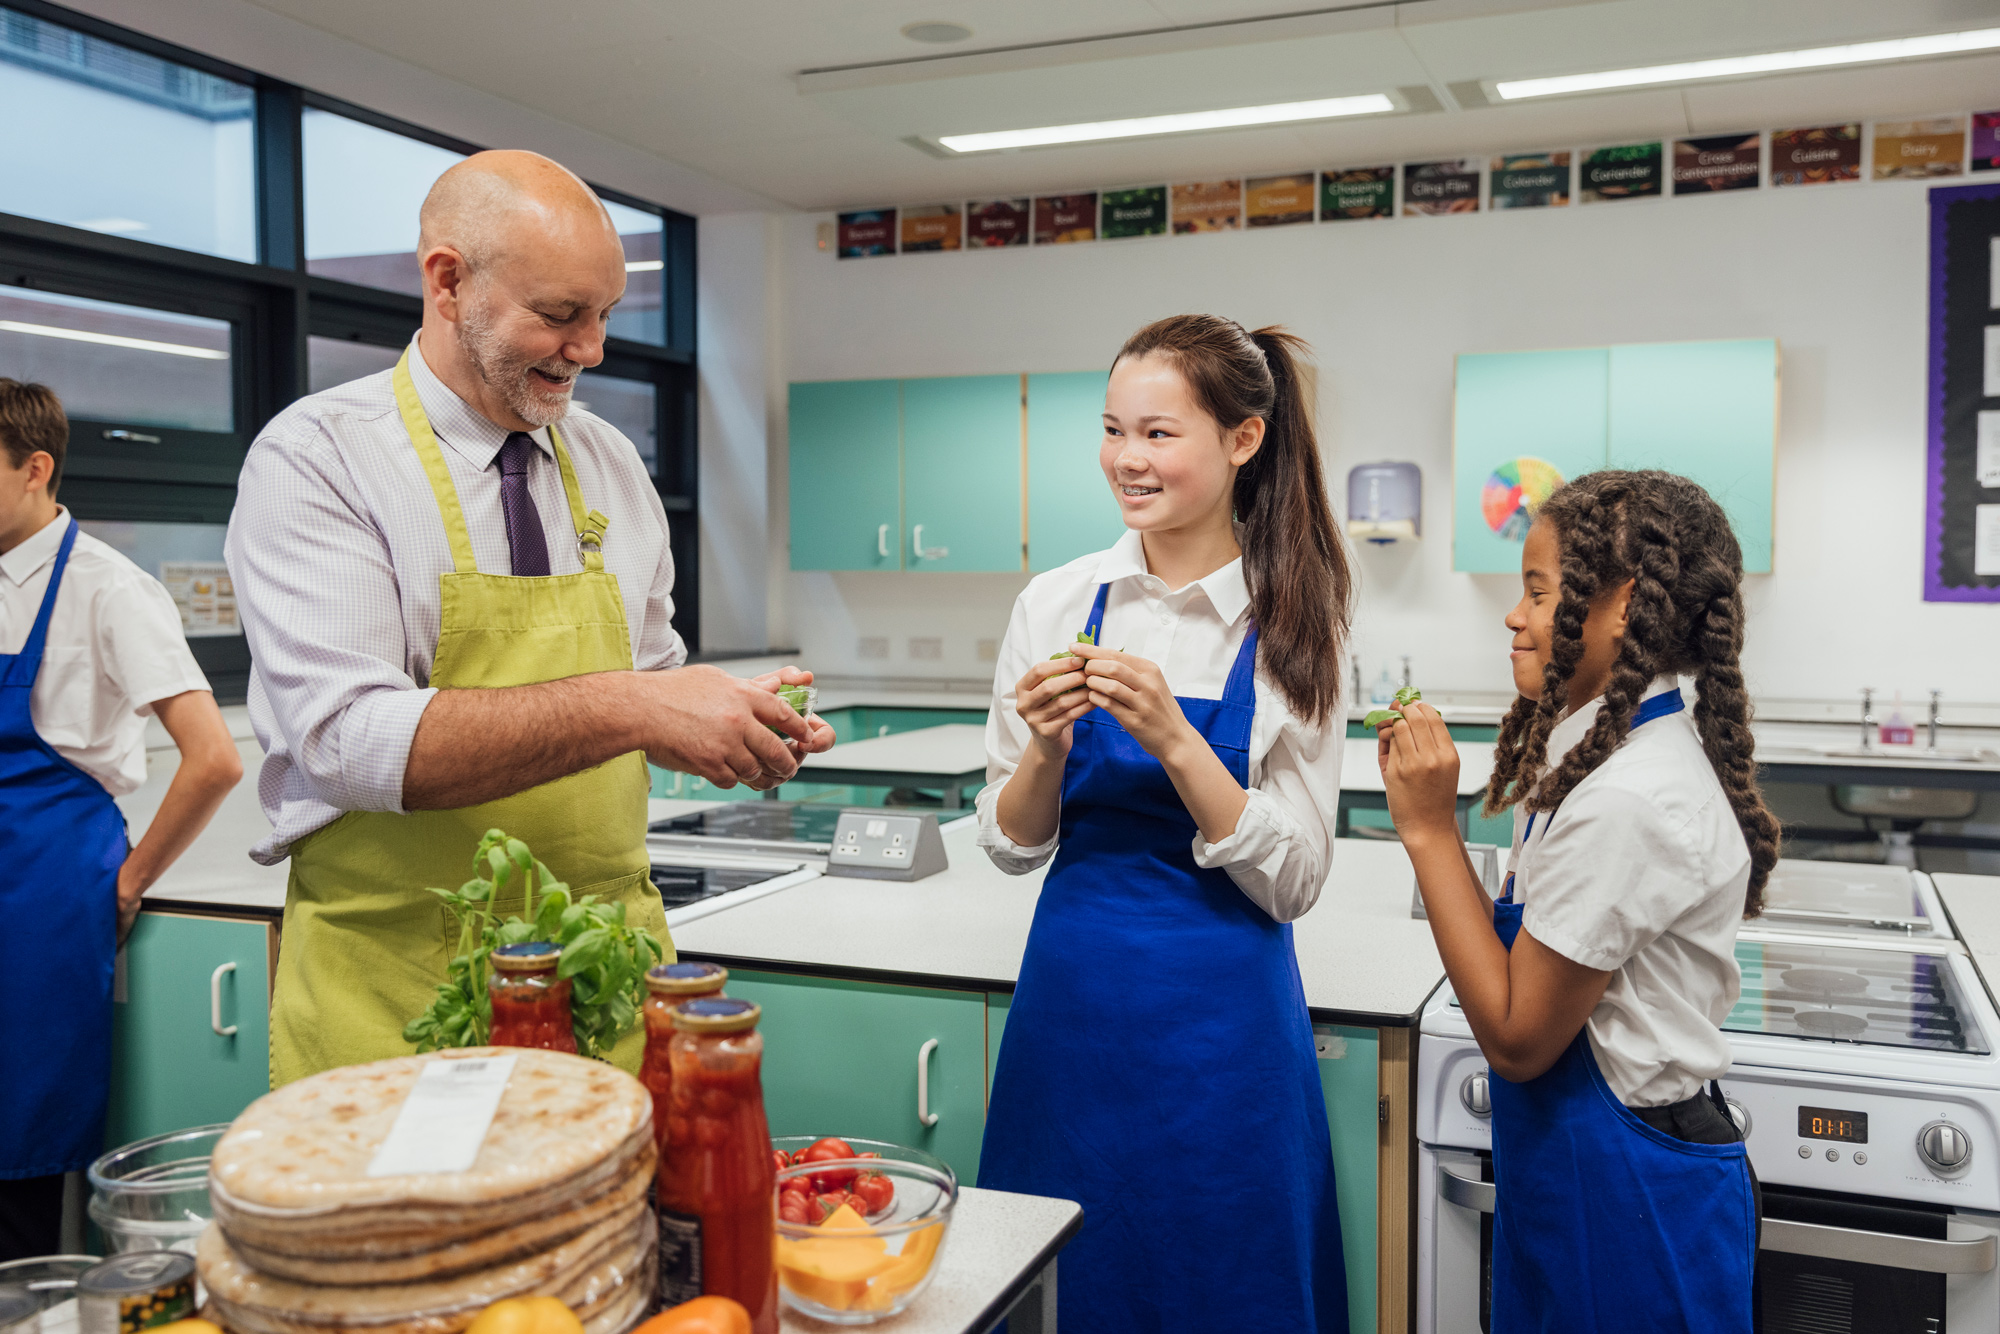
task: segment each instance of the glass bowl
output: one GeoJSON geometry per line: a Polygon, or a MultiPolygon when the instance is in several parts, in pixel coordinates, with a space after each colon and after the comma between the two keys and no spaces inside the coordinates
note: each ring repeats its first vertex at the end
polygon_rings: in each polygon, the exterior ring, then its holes
{"type": "Polygon", "coordinates": [[[109,1253],[162,1249],[194,1252],[196,1241],[212,1216],[208,1191],[209,1157],[217,1141],[229,1128],[229,1124],[215,1124],[155,1136],[113,1150],[91,1163],[87,1175],[92,1190],[87,1213],[103,1233],[109,1253]]]}
{"type": "MultiPolygon", "coordinates": [[[[928,1154],[894,1145],[871,1146],[869,1141],[847,1140],[857,1153],[882,1153],[880,1158],[848,1158],[790,1166],[777,1173],[777,1198],[782,1201],[787,1181],[806,1180],[822,1187],[818,1199],[849,1196],[845,1188],[861,1173],[878,1173],[892,1187],[889,1197],[867,1212],[851,1200],[819,1225],[781,1218],[776,1222],[775,1260],[780,1291],[786,1304],[800,1313],[836,1325],[867,1325],[902,1313],[923,1294],[936,1270],[959,1189],[953,1173],[928,1154]]],[[[813,1143],[812,1137],[781,1137],[773,1146],[790,1152],[813,1143]]]]}
{"type": "Polygon", "coordinates": [[[54,1255],[28,1258],[0,1264],[0,1291],[12,1290],[23,1291],[37,1304],[38,1318],[25,1324],[28,1334],[76,1334],[79,1324],[75,1288],[81,1274],[102,1261],[101,1257],[82,1255],[54,1255]]]}

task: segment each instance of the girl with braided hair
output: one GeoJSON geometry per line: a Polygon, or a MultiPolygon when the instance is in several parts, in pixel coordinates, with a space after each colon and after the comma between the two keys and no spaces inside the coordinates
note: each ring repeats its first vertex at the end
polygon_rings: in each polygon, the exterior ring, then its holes
{"type": "Polygon", "coordinates": [[[1290,923],[1312,907],[1331,868],[1345,722],[1338,700],[1351,578],[1332,516],[1291,335],[1191,314],[1141,328],[1119,352],[1109,377],[1098,462],[1129,531],[1113,546],[1036,577],[1019,597],[1000,653],[987,736],[989,785],[979,794],[980,842],[999,869],[1016,875],[1052,861],[1040,892],[992,1085],[978,1184],[1081,1201],[1085,1221],[1065,1251],[1058,1310],[1063,1327],[1098,1334],[1190,1334],[1217,1330],[1331,1334],[1348,1329],[1344,1262],[1326,1114],[1290,923]],[[1180,1245],[1162,1218],[1161,1166],[1201,1150],[1198,1248],[1180,1245]]]}
{"type": "Polygon", "coordinates": [[[1560,487],[1541,508],[1523,546],[1523,597],[1507,617],[1518,698],[1499,732],[1486,810],[1515,808],[1516,833],[1505,895],[1491,903],[1474,878],[1453,818],[1458,754],[1436,712],[1418,703],[1380,732],[1378,748],[1393,818],[1410,856],[1449,978],[1490,1066],[1495,1204],[1492,1331],[1750,1331],[1757,1224],[1756,1181],[1717,1084],[1731,1057],[1719,1027],[1741,991],[1734,949],[1740,919],[1756,914],[1777,853],[1778,827],[1756,790],[1740,651],[1744,637],[1740,548],[1719,505],[1693,481],[1663,472],[1601,471],[1560,487]],[[1679,683],[1693,677],[1697,702],[1687,709],[1679,683]]]}

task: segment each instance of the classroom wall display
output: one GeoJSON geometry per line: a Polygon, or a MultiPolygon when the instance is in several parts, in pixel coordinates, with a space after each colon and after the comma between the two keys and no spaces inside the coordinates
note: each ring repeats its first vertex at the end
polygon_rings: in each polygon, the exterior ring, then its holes
{"type": "Polygon", "coordinates": [[[1084,242],[1096,239],[1098,198],[1095,192],[1035,197],[1034,203],[1033,242],[1037,245],[1059,244],[1084,242]]]}
{"type": "Polygon", "coordinates": [[[954,203],[906,207],[900,210],[900,248],[903,253],[919,253],[959,250],[962,245],[963,230],[960,206],[954,203]]]}
{"type": "Polygon", "coordinates": [[[837,251],[839,260],[895,254],[896,250],[897,209],[877,209],[838,214],[837,251]]]}
{"type": "Polygon", "coordinates": [[[1274,227],[1313,222],[1315,217],[1314,172],[1252,178],[1246,183],[1246,220],[1250,227],[1274,227]]]}
{"type": "Polygon", "coordinates": [[[1770,571],[1779,353],[1774,339],[1679,343],[1461,355],[1456,360],[1454,412],[1453,569],[1473,573],[1518,573],[1522,541],[1535,513],[1556,486],[1603,467],[1664,469],[1692,478],[1710,491],[1729,515],[1750,572],[1770,571]]]}
{"type": "Polygon", "coordinates": [[[1673,194],[1678,195],[1758,188],[1762,134],[1748,133],[1675,140],[1673,148],[1672,179],[1673,194]]]}
{"type": "Polygon", "coordinates": [[[1872,159],[1873,177],[1877,180],[1944,177],[1962,174],[1966,147],[1965,122],[1959,116],[1917,120],[1875,123],[1872,159]]]}
{"type": "Polygon", "coordinates": [[[1391,165],[1321,172],[1319,215],[1321,222],[1393,217],[1394,191],[1396,168],[1391,165]]]}
{"type": "Polygon", "coordinates": [[[1775,130],[1770,135],[1770,177],[1774,188],[1861,180],[1861,126],[1858,122],[1829,126],[1775,130]]]}
{"type": "Polygon", "coordinates": [[[1476,157],[1432,162],[1403,164],[1403,215],[1408,216],[1431,216],[1475,212],[1479,210],[1481,162],[1476,157]]]}
{"type": "Polygon", "coordinates": [[[1974,112],[1971,118],[1970,153],[1970,169],[1974,172],[2000,170],[2000,111],[1974,112]]]}
{"type": "Polygon", "coordinates": [[[1646,143],[1612,146],[1595,149],[1584,156],[1580,168],[1579,191],[1583,203],[1607,202],[1658,196],[1662,193],[1662,144],[1658,141],[1646,143]]]}
{"type": "Polygon", "coordinates": [[[1022,246],[1028,243],[1031,218],[1030,200],[1024,197],[969,201],[966,206],[966,229],[968,245],[975,248],[990,247],[1022,246]]]}
{"type": "Polygon", "coordinates": [[[1105,240],[1165,234],[1168,228],[1168,193],[1165,185],[1101,192],[1099,235],[1105,240]]]}
{"type": "Polygon", "coordinates": [[[1240,226],[1243,214],[1243,181],[1237,180],[1180,184],[1173,185],[1170,192],[1171,230],[1176,234],[1233,230],[1240,226]]]}
{"type": "Polygon", "coordinates": [[[1496,155],[1491,161],[1489,171],[1489,205],[1493,210],[1567,206],[1571,199],[1571,152],[1554,152],[1496,155]]]}
{"type": "Polygon", "coordinates": [[[2000,320],[2000,182],[1930,191],[1930,265],[1924,599],[1938,602],[2000,602],[2000,320]]]}

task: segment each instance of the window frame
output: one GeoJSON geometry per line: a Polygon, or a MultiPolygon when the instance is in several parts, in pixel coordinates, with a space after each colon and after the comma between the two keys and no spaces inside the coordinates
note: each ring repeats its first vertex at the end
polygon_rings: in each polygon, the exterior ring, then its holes
{"type": "MultiPolygon", "coordinates": [[[[0,284],[231,320],[233,433],[170,432],[129,424],[180,451],[171,461],[146,458],[163,447],[105,440],[121,423],[74,420],[62,498],[81,519],[227,522],[243,456],[270,418],[308,392],[308,337],[344,337],[388,347],[401,346],[421,323],[422,301],[414,297],[310,274],[305,270],[303,114],[312,107],[456,152],[478,152],[481,146],[40,0],[0,0],[2,7],[253,88],[255,95],[254,145],[257,263],[248,263],[0,211],[0,284]]],[[[600,372],[654,383],[658,456],[653,483],[669,516],[670,544],[676,568],[673,622],[692,652],[700,650],[695,218],[628,193],[591,184],[601,198],[662,217],[664,345],[609,337],[600,372]]],[[[222,701],[240,703],[248,689],[248,642],[239,636],[190,640],[222,701]]]]}

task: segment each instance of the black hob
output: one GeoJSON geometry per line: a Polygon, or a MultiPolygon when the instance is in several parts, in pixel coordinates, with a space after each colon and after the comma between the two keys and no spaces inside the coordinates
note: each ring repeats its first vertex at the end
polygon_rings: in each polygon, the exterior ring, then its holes
{"type": "Polygon", "coordinates": [[[698,812],[653,822],[649,827],[650,833],[768,842],[831,843],[835,825],[844,807],[832,804],[755,800],[724,803],[698,812]]]}
{"type": "Polygon", "coordinates": [[[652,882],[660,891],[665,909],[669,910],[770,880],[792,872],[796,867],[723,867],[655,864],[651,871],[652,882]]]}

